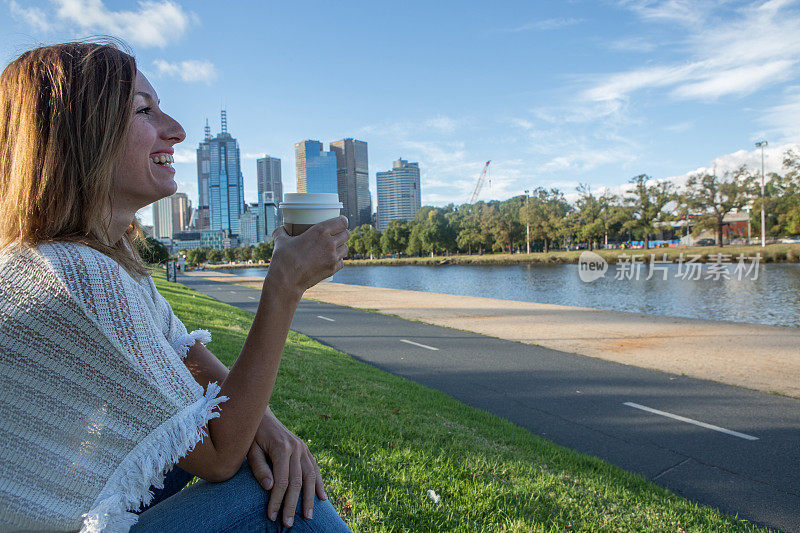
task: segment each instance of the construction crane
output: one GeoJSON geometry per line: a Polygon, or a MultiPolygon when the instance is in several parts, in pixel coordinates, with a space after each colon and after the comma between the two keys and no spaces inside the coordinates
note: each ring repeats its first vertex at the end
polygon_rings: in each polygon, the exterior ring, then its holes
{"type": "Polygon", "coordinates": [[[491,160],[486,162],[486,163],[479,177],[474,190],[472,194],[470,199],[469,204],[473,204],[476,200],[479,194],[487,175],[487,173],[491,160]]]}

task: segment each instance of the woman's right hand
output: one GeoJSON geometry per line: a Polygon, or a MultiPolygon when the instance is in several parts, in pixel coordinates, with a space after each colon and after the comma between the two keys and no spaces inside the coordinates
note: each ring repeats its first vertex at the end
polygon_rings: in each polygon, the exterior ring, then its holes
{"type": "Polygon", "coordinates": [[[282,225],[273,232],[274,249],[264,284],[283,290],[288,290],[299,298],[306,290],[341,269],[343,265],[343,259],[348,253],[347,241],[350,236],[347,226],[347,217],[341,216],[316,224],[298,236],[289,236],[282,225]]]}

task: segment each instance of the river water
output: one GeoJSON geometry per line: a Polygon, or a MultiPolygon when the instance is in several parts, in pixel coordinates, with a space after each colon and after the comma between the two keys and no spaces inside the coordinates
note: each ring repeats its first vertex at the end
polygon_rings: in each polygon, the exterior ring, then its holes
{"type": "MultiPolygon", "coordinates": [[[[723,266],[724,273],[714,272],[708,264],[702,266],[702,271],[690,273],[683,264],[664,264],[662,270],[650,271],[647,265],[634,268],[612,264],[603,277],[591,282],[582,282],[577,264],[491,266],[459,265],[425,266],[347,266],[333,276],[331,282],[504,299],[681,317],[800,327],[800,263],[772,263],[757,265],[748,272],[737,270],[735,262],[723,266]]],[[[233,269],[225,271],[239,275],[264,276],[267,269],[233,269]]]]}

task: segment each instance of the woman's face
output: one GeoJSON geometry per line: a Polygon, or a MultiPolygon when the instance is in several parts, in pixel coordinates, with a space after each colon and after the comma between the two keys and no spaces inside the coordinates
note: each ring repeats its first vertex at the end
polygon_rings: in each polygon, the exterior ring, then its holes
{"type": "Polygon", "coordinates": [[[115,166],[112,176],[112,211],[126,215],[165,197],[172,195],[177,191],[177,185],[174,179],[175,171],[172,166],[174,149],[174,145],[183,141],[186,135],[180,124],[160,109],[157,94],[142,72],[137,72],[135,83],[134,107],[129,131],[121,158],[115,166]]]}

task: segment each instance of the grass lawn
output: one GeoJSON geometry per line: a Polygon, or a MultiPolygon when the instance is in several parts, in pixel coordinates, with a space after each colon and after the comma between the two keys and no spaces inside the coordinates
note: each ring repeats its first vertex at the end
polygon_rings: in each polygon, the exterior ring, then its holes
{"type": "MultiPolygon", "coordinates": [[[[439,392],[379,370],[292,331],[286,346],[271,407],[277,416],[295,433],[305,439],[321,467],[331,501],[353,531],[385,532],[560,531],[624,531],[705,532],[758,531],[754,526],[683,499],[639,476],[547,441],[498,417],[463,404],[439,392]],[[437,505],[426,495],[429,488],[442,496],[437,505]]],[[[163,271],[154,272],[157,287],[189,329],[208,328],[214,338],[209,347],[228,367],[236,360],[254,316],[180,285],[165,282],[163,271]]]]}

